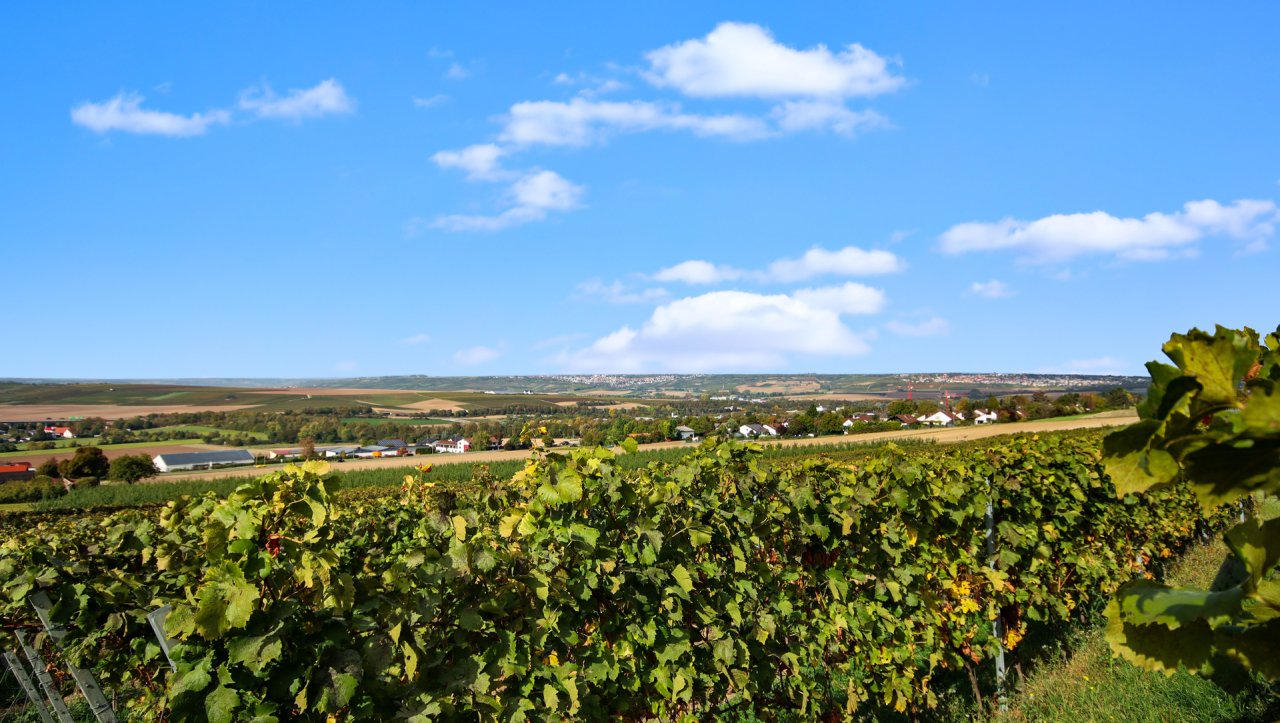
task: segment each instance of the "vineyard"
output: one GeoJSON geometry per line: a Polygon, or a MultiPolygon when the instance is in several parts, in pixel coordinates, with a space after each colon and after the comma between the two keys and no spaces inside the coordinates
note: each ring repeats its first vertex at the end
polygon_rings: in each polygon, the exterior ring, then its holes
{"type": "Polygon", "coordinates": [[[757,444],[710,443],[678,458],[637,464],[601,449],[546,455],[503,481],[481,470],[464,484],[439,482],[426,470],[406,476],[394,490],[372,487],[338,494],[338,480],[324,464],[311,463],[259,478],[234,490],[137,510],[15,518],[0,544],[3,628],[40,630],[29,597],[42,590],[52,600],[51,617],[68,631],[60,655],[92,672],[122,718],[142,720],[591,719],[699,719],[746,710],[790,711],[803,718],[839,717],[854,710],[915,713],[935,705],[939,689],[986,665],[1003,649],[1016,662],[1023,638],[1057,631],[1100,607],[1124,581],[1157,573],[1161,563],[1206,529],[1224,525],[1239,514],[1236,504],[1207,513],[1183,483],[1119,497],[1103,466],[1100,434],[1014,438],[947,448],[887,448],[805,459],[767,459],[757,444]],[[167,604],[172,667],[146,615],[167,604]]]}

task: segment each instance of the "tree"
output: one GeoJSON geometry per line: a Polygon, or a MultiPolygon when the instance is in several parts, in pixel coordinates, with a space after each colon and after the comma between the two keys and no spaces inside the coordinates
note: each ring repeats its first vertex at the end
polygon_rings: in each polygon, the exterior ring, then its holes
{"type": "Polygon", "coordinates": [[[63,473],[63,478],[74,479],[89,477],[103,478],[107,476],[110,465],[109,460],[99,447],[83,447],[77,449],[73,457],[69,460],[65,470],[60,469],[63,473]]]}
{"type": "Polygon", "coordinates": [[[159,471],[154,464],[152,458],[144,454],[124,455],[111,460],[106,476],[108,479],[125,482],[131,484],[143,479],[155,476],[159,471]]]}
{"type": "Polygon", "coordinates": [[[52,478],[60,478],[59,463],[58,459],[48,458],[37,467],[36,472],[37,476],[46,476],[52,478]]]}
{"type": "Polygon", "coordinates": [[[1105,393],[1104,400],[1106,407],[1111,408],[1126,408],[1133,405],[1133,401],[1131,396],[1126,390],[1121,387],[1116,387],[1105,393]]]}

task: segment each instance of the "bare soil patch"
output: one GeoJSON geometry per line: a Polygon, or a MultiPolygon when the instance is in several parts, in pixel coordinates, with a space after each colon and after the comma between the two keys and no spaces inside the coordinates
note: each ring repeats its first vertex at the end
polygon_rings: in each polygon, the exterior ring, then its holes
{"type": "Polygon", "coordinates": [[[791,381],[767,380],[754,385],[740,385],[735,389],[740,392],[755,393],[777,393],[789,395],[795,394],[814,393],[821,389],[821,385],[815,381],[791,381]]]}
{"type": "Polygon", "coordinates": [[[411,409],[425,411],[436,410],[459,411],[465,409],[465,406],[456,401],[436,398],[429,399],[399,406],[400,409],[411,409]]]}

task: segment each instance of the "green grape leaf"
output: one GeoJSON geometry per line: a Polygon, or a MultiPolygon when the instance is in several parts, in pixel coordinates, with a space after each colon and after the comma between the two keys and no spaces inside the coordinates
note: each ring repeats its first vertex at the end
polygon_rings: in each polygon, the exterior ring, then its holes
{"type": "Polygon", "coordinates": [[[1163,426],[1159,421],[1145,420],[1108,435],[1103,440],[1105,470],[1112,480],[1119,496],[1146,491],[1152,488],[1174,482],[1180,471],[1179,466],[1173,455],[1162,449],[1153,447],[1163,426]]]}
{"type": "Polygon", "coordinates": [[[1257,518],[1251,518],[1226,532],[1225,539],[1231,550],[1244,565],[1251,580],[1250,587],[1255,588],[1280,560],[1280,517],[1260,523],[1257,518]]]}
{"type": "Polygon", "coordinates": [[[690,574],[683,565],[677,565],[671,572],[672,577],[683,591],[687,594],[693,591],[693,583],[690,574]]]}
{"type": "Polygon", "coordinates": [[[235,719],[234,713],[240,702],[239,697],[235,690],[220,685],[205,698],[205,709],[209,723],[232,723],[235,719]]]}
{"type": "Polygon", "coordinates": [[[1164,346],[1163,351],[1186,375],[1194,377],[1201,387],[1198,397],[1203,404],[1235,406],[1238,386],[1259,355],[1257,337],[1251,330],[1237,331],[1219,326],[1213,336],[1195,329],[1185,335],[1174,334],[1164,346]]]}

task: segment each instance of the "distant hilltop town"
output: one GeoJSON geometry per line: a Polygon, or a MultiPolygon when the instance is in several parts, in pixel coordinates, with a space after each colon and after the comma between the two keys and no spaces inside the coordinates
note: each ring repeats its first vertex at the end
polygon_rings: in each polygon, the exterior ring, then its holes
{"type": "Polygon", "coordinates": [[[948,385],[995,385],[1050,389],[1074,389],[1095,388],[1101,385],[1121,386],[1126,388],[1145,386],[1148,381],[1147,377],[1106,375],[1049,374],[994,373],[938,373],[934,374],[903,374],[897,375],[904,383],[948,385]]]}

